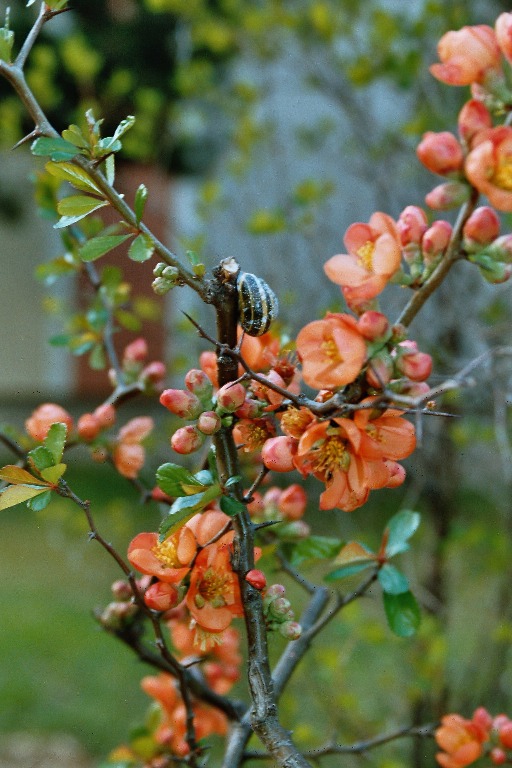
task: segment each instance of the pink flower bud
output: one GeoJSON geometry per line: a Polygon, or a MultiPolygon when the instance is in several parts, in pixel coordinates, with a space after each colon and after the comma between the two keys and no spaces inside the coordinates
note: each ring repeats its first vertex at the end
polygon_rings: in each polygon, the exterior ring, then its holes
{"type": "Polygon", "coordinates": [[[268,439],[264,445],[261,453],[263,464],[270,470],[278,472],[286,472],[294,469],[293,459],[297,449],[297,441],[288,436],[280,436],[268,439]]]}
{"type": "Polygon", "coordinates": [[[198,416],[197,427],[203,434],[208,435],[214,434],[220,430],[222,423],[220,416],[215,411],[205,411],[198,416]]]}
{"type": "Polygon", "coordinates": [[[200,353],[199,361],[201,368],[208,377],[210,381],[214,386],[218,386],[218,374],[217,357],[215,352],[207,350],[200,353]]]}
{"type": "Polygon", "coordinates": [[[512,64],[512,13],[502,13],[497,19],[495,23],[495,33],[498,44],[507,61],[512,64]]]}
{"type": "Polygon", "coordinates": [[[205,437],[195,426],[189,425],[179,429],[172,435],[170,443],[173,449],[179,454],[186,455],[197,451],[202,445],[204,443],[205,437]]]}
{"type": "Polygon", "coordinates": [[[158,611],[166,611],[178,604],[179,597],[179,593],[175,586],[170,583],[166,583],[158,581],[149,586],[144,595],[144,600],[146,604],[150,609],[158,611]]]}
{"type": "Polygon", "coordinates": [[[396,390],[399,394],[403,394],[409,397],[414,398],[423,398],[427,396],[430,391],[429,385],[425,382],[421,382],[404,381],[400,385],[396,390]]]}
{"type": "Polygon", "coordinates": [[[425,212],[417,206],[411,205],[405,208],[401,213],[397,222],[397,229],[399,233],[402,246],[406,246],[410,243],[419,243],[423,234],[426,229],[428,224],[425,212]]]}
{"type": "Polygon", "coordinates": [[[468,199],[469,193],[469,186],[461,182],[451,181],[439,185],[429,192],[425,197],[425,201],[428,206],[435,210],[447,210],[462,204],[468,199]]]}
{"type": "Polygon", "coordinates": [[[462,108],[459,114],[458,121],[458,129],[460,137],[470,146],[475,135],[480,131],[492,127],[492,118],[489,111],[482,101],[475,99],[470,99],[462,108]]]}
{"type": "Polygon", "coordinates": [[[262,404],[260,401],[249,398],[247,398],[242,405],[242,406],[235,411],[235,415],[241,419],[254,419],[258,418],[262,416],[265,403],[262,404]]]}
{"type": "Polygon", "coordinates": [[[151,492],[151,497],[154,501],[164,503],[171,503],[173,499],[166,494],[156,485],[151,492]]]}
{"type": "Polygon", "coordinates": [[[145,366],[141,373],[141,379],[144,381],[149,382],[153,384],[158,384],[162,382],[166,375],[166,367],[162,361],[154,361],[149,364],[145,366]]]}
{"type": "Polygon", "coordinates": [[[507,753],[502,749],[498,747],[491,748],[489,755],[491,762],[495,765],[501,765],[505,764],[508,760],[507,753]]]}
{"type": "Polygon", "coordinates": [[[148,350],[147,343],[144,338],[138,338],[126,346],[123,355],[123,362],[143,362],[146,358],[148,354],[148,350]]]}
{"type": "Polygon", "coordinates": [[[260,493],[256,491],[252,495],[253,500],[247,504],[247,510],[251,516],[258,517],[262,514],[264,510],[264,506],[263,499],[260,493]]]}
{"type": "Polygon", "coordinates": [[[288,540],[298,541],[309,537],[311,533],[311,527],[303,520],[292,520],[279,527],[279,535],[288,540]]]}
{"type": "Polygon", "coordinates": [[[385,464],[389,472],[389,478],[386,487],[391,488],[399,487],[405,480],[406,472],[403,466],[397,462],[386,460],[385,464]]]}
{"type": "Polygon", "coordinates": [[[446,220],[436,220],[424,234],[421,245],[424,260],[427,264],[443,253],[446,249],[450,241],[452,234],[452,226],[446,220]]]}
{"type": "Polygon", "coordinates": [[[272,601],[269,607],[269,614],[273,617],[278,619],[283,617],[287,615],[291,608],[291,603],[287,598],[283,597],[278,597],[272,601]]]}
{"type": "Polygon", "coordinates": [[[77,431],[80,438],[85,441],[88,442],[92,441],[100,432],[100,425],[96,417],[90,413],[86,413],[80,417],[77,423],[77,431]]]}
{"type": "Polygon", "coordinates": [[[246,581],[259,591],[263,590],[266,585],[266,578],[262,571],[257,569],[252,569],[246,574],[245,579],[246,581]]]}
{"type": "Polygon", "coordinates": [[[512,749],[512,722],[508,721],[500,725],[499,730],[499,738],[502,745],[508,749],[512,749]]]}
{"type": "Polygon", "coordinates": [[[136,478],[139,472],[143,468],[145,457],[145,452],[142,446],[137,443],[120,443],[114,448],[113,457],[114,464],[118,472],[123,476],[130,479],[136,478]]]}
{"type": "Polygon", "coordinates": [[[133,593],[130,584],[126,581],[119,579],[112,583],[111,588],[112,593],[116,600],[120,601],[124,600],[126,601],[132,599],[133,593]]]}
{"type": "Polygon", "coordinates": [[[93,415],[99,423],[101,429],[105,429],[110,427],[114,425],[116,418],[116,412],[114,406],[110,404],[103,404],[98,406],[93,413],[93,415]]]}
{"type": "Polygon", "coordinates": [[[500,220],[494,209],[488,206],[481,206],[473,212],[466,222],[463,229],[464,241],[465,247],[471,249],[475,246],[480,246],[489,244],[498,237],[500,229],[500,220]]]}
{"type": "Polygon", "coordinates": [[[432,369],[432,359],[429,354],[421,352],[414,352],[416,353],[402,355],[397,359],[396,364],[397,369],[411,380],[420,382],[425,380],[430,376],[432,369]]]}
{"type": "Polygon", "coordinates": [[[185,376],[185,385],[189,391],[193,393],[202,400],[206,398],[211,398],[213,391],[213,386],[211,381],[207,374],[203,370],[197,369],[190,369],[185,376]]]}
{"type": "Polygon", "coordinates": [[[293,484],[281,492],[277,506],[283,517],[288,520],[298,520],[303,517],[307,506],[307,495],[304,489],[299,484],[293,484]]]}
{"type": "Polygon", "coordinates": [[[232,413],[242,406],[245,400],[246,394],[246,390],[241,383],[227,383],[218,390],[217,395],[217,406],[224,412],[232,413]]]}
{"type": "Polygon", "coordinates": [[[384,387],[390,382],[393,377],[394,371],[394,364],[389,354],[386,350],[382,350],[375,355],[370,360],[366,374],[366,378],[369,384],[376,389],[380,389],[384,387]]]}
{"type": "Polygon", "coordinates": [[[512,233],[496,238],[486,250],[491,256],[497,260],[507,262],[512,260],[512,233]]]}
{"type": "Polygon", "coordinates": [[[361,334],[368,340],[373,341],[383,338],[387,333],[389,329],[389,322],[385,315],[376,311],[370,310],[363,313],[357,321],[357,326],[361,334]]]}
{"type": "Polygon", "coordinates": [[[464,158],[461,146],[456,137],[450,132],[445,131],[440,133],[429,132],[425,133],[416,151],[418,158],[427,169],[434,173],[444,176],[459,171],[462,166],[464,158]]]}
{"type": "Polygon", "coordinates": [[[300,638],[302,634],[302,627],[298,622],[294,621],[289,621],[282,624],[279,628],[279,632],[282,636],[291,641],[296,640],[300,638]]]}
{"type": "Polygon", "coordinates": [[[195,394],[187,390],[171,389],[165,389],[160,396],[160,403],[172,413],[184,419],[190,420],[197,418],[203,409],[201,402],[195,394]]]}
{"type": "Polygon", "coordinates": [[[25,427],[28,435],[37,441],[43,441],[53,423],[65,423],[69,432],[73,427],[73,420],[71,416],[65,409],[58,405],[53,403],[46,403],[38,406],[25,423],[25,427]]]}
{"type": "Polygon", "coordinates": [[[280,584],[273,584],[266,589],[265,597],[265,601],[268,605],[276,598],[284,596],[286,592],[286,590],[284,586],[280,584]]]}
{"type": "Polygon", "coordinates": [[[278,486],[273,486],[268,488],[263,497],[263,502],[265,509],[272,508],[277,509],[279,501],[282,495],[282,491],[278,486]]]}

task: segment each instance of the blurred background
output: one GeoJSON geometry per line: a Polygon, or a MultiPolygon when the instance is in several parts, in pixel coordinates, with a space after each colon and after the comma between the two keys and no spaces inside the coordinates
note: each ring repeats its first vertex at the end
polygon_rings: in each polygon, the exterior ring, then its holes
{"type": "MultiPolygon", "coordinates": [[[[428,65],[436,60],[436,43],[444,32],[467,24],[492,23],[510,5],[504,1],[366,0],[291,0],[74,0],[72,11],[57,16],[42,32],[27,62],[27,80],[57,130],[82,121],[85,110],[92,108],[108,135],[128,113],[136,116],[135,127],[125,135],[117,183],[130,203],[140,181],[149,187],[148,224],[180,255],[192,249],[209,268],[226,256],[236,256],[244,269],[262,275],[280,296],[282,332],[290,335],[328,309],[341,310],[340,291],[323,276],[323,261],[341,250],[345,227],[379,209],[396,217],[407,204],[419,205],[435,182],[415,158],[414,149],[424,130],[453,130],[468,90],[444,87],[429,76],[428,65]]],[[[425,611],[419,636],[409,641],[390,636],[377,599],[352,606],[316,644],[286,700],[285,713],[300,743],[322,744],[333,735],[347,742],[399,725],[432,721],[452,708],[469,715],[478,704],[512,713],[510,641],[512,637],[510,506],[512,475],[510,433],[511,361],[490,359],[475,374],[476,386],[445,398],[442,405],[461,418],[427,420],[423,445],[409,464],[409,482],[402,491],[383,492],[355,514],[309,512],[314,532],[377,543],[386,520],[400,507],[420,509],[425,519],[403,566],[425,611]],[[323,692],[333,678],[341,681],[328,702],[323,692]],[[299,712],[305,689],[312,702],[306,714],[299,712]]],[[[87,526],[74,509],[61,501],[36,514],[20,506],[3,513],[0,608],[0,760],[13,767],[12,733],[41,739],[57,733],[69,765],[95,764],[141,720],[146,703],[137,681],[147,670],[97,627],[91,611],[109,601],[109,585],[118,575],[99,547],[87,541],[87,526]],[[71,761],[69,737],[78,750],[71,761]]],[[[51,399],[78,415],[99,403],[108,389],[106,375],[79,336],[88,332],[86,315],[78,332],[66,319],[81,303],[86,285],[62,268],[63,244],[50,222],[38,216],[33,201],[33,178],[37,165],[25,146],[12,153],[11,146],[33,127],[7,83],[0,82],[0,323],[2,328],[1,427],[19,427],[35,405],[51,399]]],[[[411,328],[423,348],[434,356],[437,383],[497,343],[510,343],[510,287],[485,285],[475,267],[461,263],[411,328]]],[[[183,289],[157,301],[150,288],[152,265],[129,264],[124,276],[136,286],[119,345],[143,333],[149,340],[152,359],[163,357],[177,382],[192,363],[191,350],[202,348],[180,311],[184,309],[208,324],[212,317],[183,289]]],[[[156,528],[159,509],[140,506],[133,488],[107,468],[82,461],[73,468],[70,484],[93,501],[99,527],[122,550],[137,531],[156,528]]],[[[420,743],[388,747],[371,758],[382,768],[432,765],[432,748],[420,743]]],[[[9,14],[18,46],[31,26],[37,10],[12,1],[9,14]]],[[[390,290],[382,305],[392,318],[406,299],[402,290],[390,290]]],[[[163,446],[145,470],[149,484],[159,459],[172,460],[163,446]]],[[[127,267],[121,251],[112,263],[127,267]]]]}

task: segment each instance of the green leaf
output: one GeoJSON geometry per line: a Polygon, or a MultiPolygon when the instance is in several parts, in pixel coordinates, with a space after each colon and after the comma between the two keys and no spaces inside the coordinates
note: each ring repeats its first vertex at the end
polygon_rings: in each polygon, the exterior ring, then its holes
{"type": "Polygon", "coordinates": [[[229,478],[228,479],[224,485],[225,489],[227,489],[238,483],[242,480],[242,476],[241,475],[237,475],[229,478]]]}
{"type": "Polygon", "coordinates": [[[204,486],[209,486],[214,484],[214,479],[210,470],[205,469],[201,470],[194,474],[195,479],[199,482],[204,486]]]}
{"type": "Polygon", "coordinates": [[[39,137],[31,144],[31,151],[34,156],[49,156],[53,161],[68,160],[77,155],[77,148],[71,143],[62,138],[58,137],[53,138],[47,137],[39,137]]]}
{"type": "Polygon", "coordinates": [[[246,507],[242,502],[238,500],[228,496],[222,496],[220,500],[220,507],[223,512],[228,516],[233,517],[245,511],[246,507]]]}
{"type": "Polygon", "coordinates": [[[102,192],[94,181],[85,170],[72,163],[64,162],[57,163],[53,162],[48,162],[45,167],[48,172],[51,175],[61,180],[69,183],[76,188],[82,191],[91,192],[98,195],[103,196],[102,192]]]}
{"type": "Polygon", "coordinates": [[[81,149],[89,149],[89,142],[83,134],[80,129],[77,125],[71,124],[68,128],[62,131],[62,137],[68,142],[81,149]]]}
{"type": "Polygon", "coordinates": [[[41,470],[41,477],[48,482],[55,485],[58,481],[63,475],[67,467],[65,463],[59,463],[54,466],[46,469],[41,470]]]}
{"type": "Polygon", "coordinates": [[[33,449],[28,454],[28,458],[31,463],[36,469],[39,472],[55,465],[53,455],[47,448],[41,445],[33,449]]]}
{"type": "Polygon", "coordinates": [[[420,517],[419,513],[408,510],[402,510],[391,518],[386,527],[385,536],[387,531],[387,540],[385,552],[387,557],[390,558],[399,553],[406,551],[409,548],[407,542],[412,536],[418,528],[420,521],[420,517]]]}
{"type": "Polygon", "coordinates": [[[105,172],[108,183],[112,186],[114,185],[115,177],[115,159],[114,155],[108,155],[105,161],[105,172]]]}
{"type": "Polygon", "coordinates": [[[32,511],[37,512],[42,510],[47,507],[50,502],[52,498],[52,493],[50,489],[45,492],[40,494],[27,501],[27,505],[32,511]]]}
{"type": "Polygon", "coordinates": [[[128,257],[134,261],[142,263],[150,259],[154,251],[154,245],[150,237],[142,233],[141,233],[132,242],[128,251],[128,257]]]}
{"type": "Polygon", "coordinates": [[[40,484],[40,480],[25,470],[15,465],[7,465],[0,469],[0,479],[11,484],[33,484],[37,485],[40,484]]]}
{"type": "Polygon", "coordinates": [[[134,205],[134,209],[136,217],[137,226],[139,225],[144,213],[145,206],[147,201],[148,193],[147,187],[141,182],[136,192],[134,205]]]}
{"type": "Polygon", "coordinates": [[[176,531],[197,513],[204,509],[207,505],[221,494],[220,486],[216,484],[207,489],[205,492],[183,497],[177,498],[172,505],[170,509],[169,514],[162,522],[159,529],[160,542],[176,531]]]}
{"type": "Polygon", "coordinates": [[[374,564],[375,561],[369,560],[364,562],[355,562],[341,567],[331,572],[324,577],[324,581],[334,581],[349,577],[361,572],[374,564]]]}
{"type": "Polygon", "coordinates": [[[6,26],[0,28],[0,60],[5,61],[3,62],[11,63],[11,58],[12,50],[14,42],[14,32],[6,26]]]}
{"type": "Polygon", "coordinates": [[[341,539],[314,535],[298,542],[293,548],[290,560],[291,564],[296,567],[307,560],[330,559],[334,557],[339,553],[342,543],[341,539]]]}
{"type": "Polygon", "coordinates": [[[159,488],[167,495],[173,497],[180,497],[193,495],[197,493],[200,488],[205,489],[205,484],[187,469],[179,465],[170,462],[160,466],[157,470],[156,475],[156,481],[159,488]]]}
{"type": "Polygon", "coordinates": [[[102,150],[113,152],[119,151],[122,146],[118,139],[135,124],[135,116],[129,115],[119,123],[112,137],[104,137],[99,143],[99,146],[101,146],[102,150]]]}
{"type": "Polygon", "coordinates": [[[409,591],[398,594],[392,594],[383,592],[383,599],[384,607],[389,626],[394,633],[401,637],[410,637],[414,635],[420,624],[421,618],[420,609],[414,595],[409,591]]]}
{"type": "Polygon", "coordinates": [[[58,464],[61,460],[66,440],[67,432],[67,426],[63,423],[52,424],[43,442],[43,445],[52,456],[54,465],[58,464]]]}
{"type": "Polygon", "coordinates": [[[120,309],[115,311],[115,318],[120,325],[124,328],[131,331],[137,332],[142,328],[142,324],[139,318],[132,312],[122,309],[120,309]]]}
{"type": "Polygon", "coordinates": [[[102,343],[96,343],[93,347],[88,359],[88,363],[93,370],[103,370],[106,365],[106,359],[105,354],[102,343]]]}
{"type": "Polygon", "coordinates": [[[81,259],[86,262],[90,262],[95,260],[112,250],[132,236],[129,234],[127,235],[107,235],[94,237],[88,240],[84,245],[79,248],[79,254],[81,259]]]}
{"type": "Polygon", "coordinates": [[[47,492],[47,487],[32,487],[21,485],[11,485],[0,493],[0,510],[6,509],[28,500],[43,493],[47,492]]]}
{"type": "Polygon", "coordinates": [[[392,565],[385,563],[378,573],[378,579],[384,592],[395,595],[404,593],[409,590],[408,578],[392,565]]]}
{"type": "Polygon", "coordinates": [[[87,196],[76,195],[63,198],[57,205],[57,209],[62,218],[54,225],[54,228],[64,228],[79,221],[95,211],[108,205],[108,200],[99,201],[98,199],[87,196]]]}

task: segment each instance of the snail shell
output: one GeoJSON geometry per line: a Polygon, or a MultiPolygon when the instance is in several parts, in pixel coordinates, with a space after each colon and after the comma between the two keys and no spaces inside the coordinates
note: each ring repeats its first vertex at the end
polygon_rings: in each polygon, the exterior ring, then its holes
{"type": "Polygon", "coordinates": [[[244,331],[251,336],[260,336],[267,332],[273,320],[278,316],[278,299],[273,291],[263,279],[253,274],[240,271],[237,278],[238,301],[240,314],[240,323],[244,331]]]}

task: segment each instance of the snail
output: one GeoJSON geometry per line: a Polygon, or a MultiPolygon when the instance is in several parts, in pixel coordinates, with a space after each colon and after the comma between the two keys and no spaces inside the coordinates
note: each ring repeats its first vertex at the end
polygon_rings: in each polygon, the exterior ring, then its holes
{"type": "Polygon", "coordinates": [[[238,300],[240,315],[240,323],[244,331],[251,336],[260,336],[267,332],[273,320],[278,316],[278,299],[273,291],[263,279],[253,274],[240,271],[237,277],[238,300]]]}

